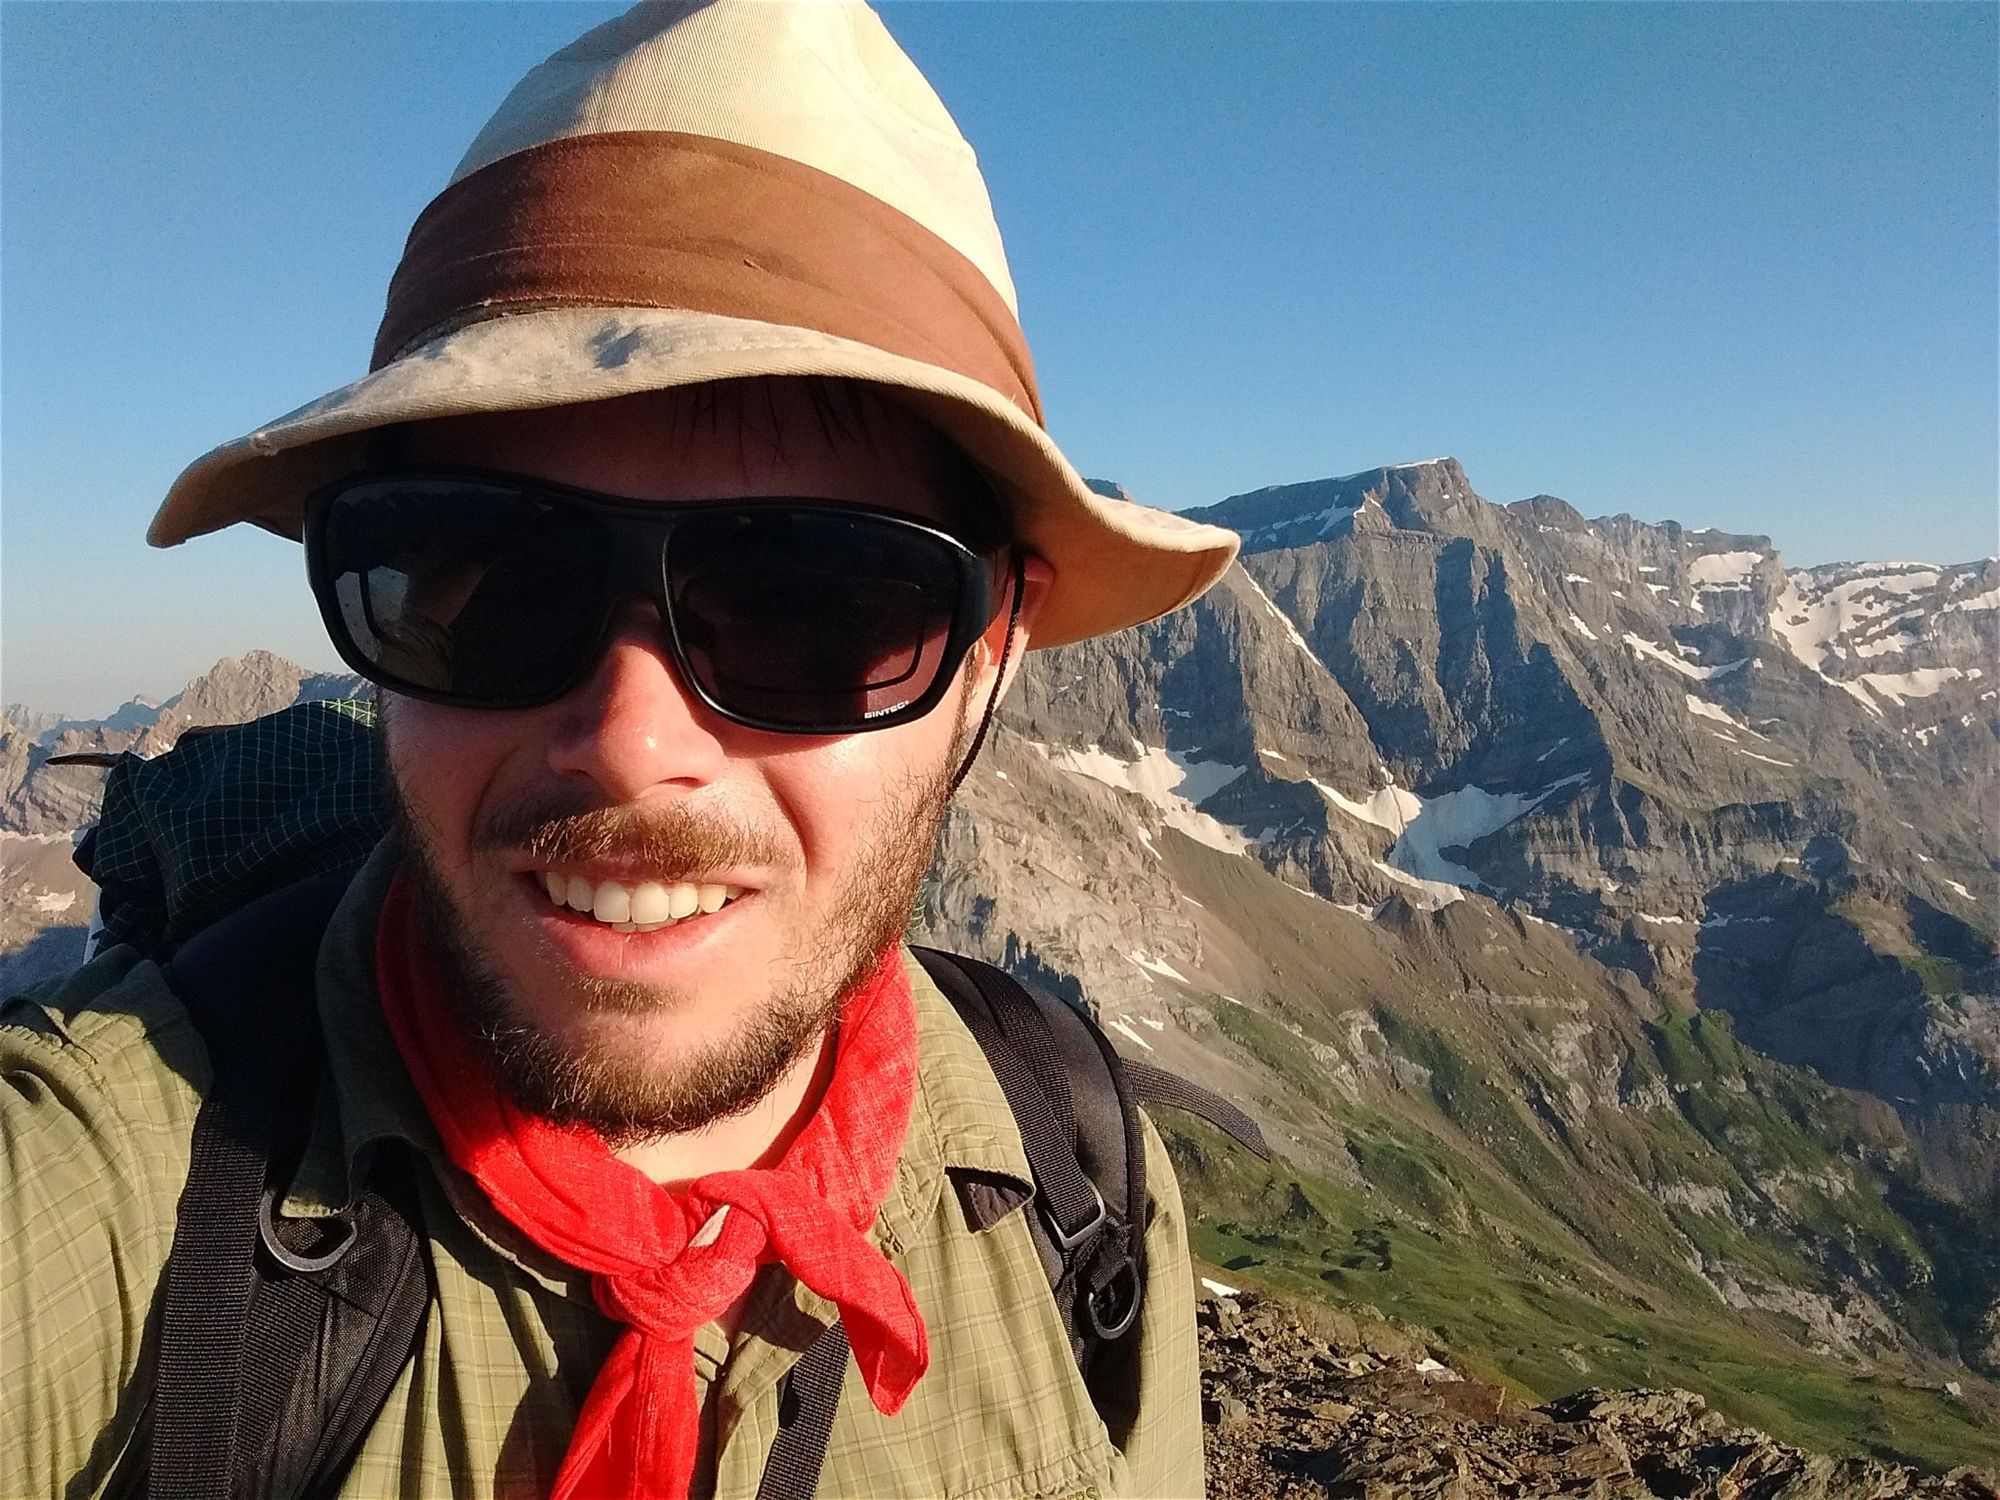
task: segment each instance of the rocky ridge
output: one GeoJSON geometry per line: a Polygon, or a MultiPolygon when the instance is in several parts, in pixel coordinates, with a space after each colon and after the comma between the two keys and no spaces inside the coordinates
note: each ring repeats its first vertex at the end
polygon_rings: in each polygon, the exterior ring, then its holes
{"type": "Polygon", "coordinates": [[[1208,1295],[1198,1308],[1209,1500],[1540,1500],[1561,1495],[1616,1500],[1996,1500],[2000,1478],[1965,1467],[1929,1477],[1902,1464],[1810,1454],[1730,1421],[1689,1390],[1584,1390],[1537,1405],[1448,1365],[1405,1332],[1335,1317],[1250,1294],[1208,1295]]]}

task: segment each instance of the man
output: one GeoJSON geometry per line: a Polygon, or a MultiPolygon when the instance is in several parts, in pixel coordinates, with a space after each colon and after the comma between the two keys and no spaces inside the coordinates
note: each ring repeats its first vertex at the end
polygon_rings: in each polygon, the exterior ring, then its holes
{"type": "MultiPolygon", "coordinates": [[[[990,1211],[996,1189],[1028,1177],[1019,1130],[977,1045],[899,943],[943,810],[1024,650],[1125,627],[1194,599],[1230,562],[1234,536],[1090,493],[1045,435],[997,230],[970,151],[922,78],[862,5],[645,5],[560,52],[515,88],[409,237],[367,377],[197,461],[173,487],[151,530],[161,546],[244,519],[305,539],[312,585],[342,657],[381,688],[381,748],[397,829],[353,880],[318,953],[328,1086],[279,1214],[306,1218],[340,1209],[380,1155],[406,1149],[416,1171],[434,1300],[420,1340],[344,1481],[353,1496],[754,1494],[782,1420],[781,1381],[820,1330],[840,1317],[854,1348],[818,1488],[823,1495],[1199,1494],[1202,1475],[1187,1247],[1169,1162],[1148,1128],[1150,1277],[1137,1350],[1107,1422],[1082,1384],[1022,1214],[990,1211]]],[[[117,946],[65,981],[0,1010],[7,1176],[4,1493],[104,1494],[142,1471],[161,1282],[209,1055],[157,968],[117,946]]]]}

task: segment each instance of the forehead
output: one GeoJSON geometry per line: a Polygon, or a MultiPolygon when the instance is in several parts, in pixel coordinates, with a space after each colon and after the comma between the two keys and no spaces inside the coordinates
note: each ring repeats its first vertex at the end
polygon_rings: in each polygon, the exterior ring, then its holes
{"type": "Polygon", "coordinates": [[[758,496],[794,496],[847,501],[898,510],[948,526],[968,501],[941,436],[905,410],[867,387],[778,379],[728,382],[637,394],[605,401],[510,413],[484,413],[429,421],[404,429],[396,457],[403,462],[496,469],[606,494],[671,503],[758,496]]]}

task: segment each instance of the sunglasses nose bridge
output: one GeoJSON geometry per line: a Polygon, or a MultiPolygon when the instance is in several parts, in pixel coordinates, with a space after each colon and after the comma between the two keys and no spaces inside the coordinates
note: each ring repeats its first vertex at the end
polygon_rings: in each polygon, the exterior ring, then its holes
{"type": "Polygon", "coordinates": [[[665,579],[666,544],[674,522],[665,516],[659,522],[622,517],[607,527],[603,604],[606,641],[618,629],[630,602],[636,598],[652,605],[656,615],[655,634],[671,654],[670,604],[665,579]]]}

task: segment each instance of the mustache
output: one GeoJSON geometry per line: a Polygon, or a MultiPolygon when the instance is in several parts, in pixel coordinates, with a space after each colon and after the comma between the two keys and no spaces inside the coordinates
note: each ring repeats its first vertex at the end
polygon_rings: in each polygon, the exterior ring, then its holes
{"type": "Polygon", "coordinates": [[[603,806],[579,788],[573,794],[552,789],[488,810],[472,828],[470,843],[475,851],[524,856],[539,864],[556,865],[610,862],[635,864],[670,880],[742,865],[776,865],[783,853],[768,833],[746,822],[698,811],[680,802],[653,806],[603,806]]]}

